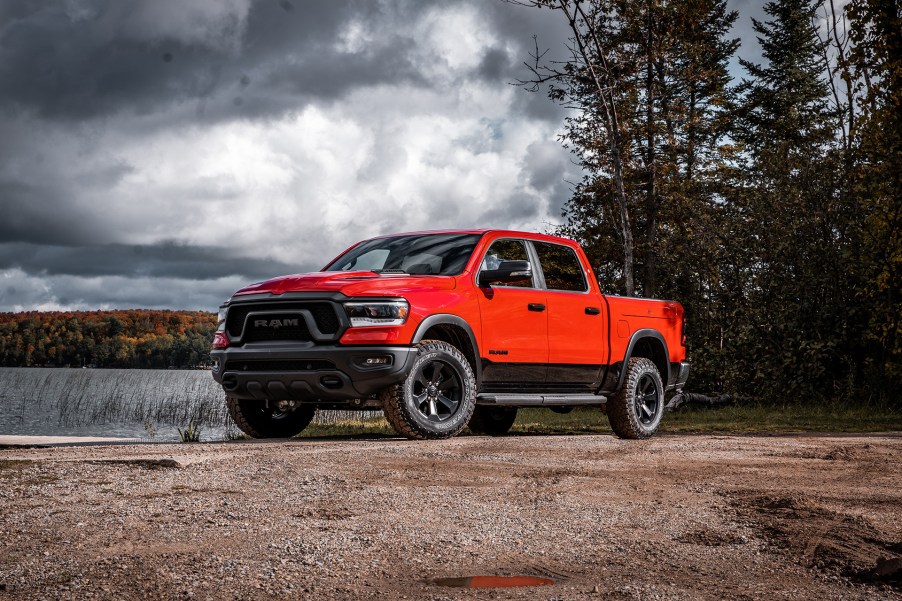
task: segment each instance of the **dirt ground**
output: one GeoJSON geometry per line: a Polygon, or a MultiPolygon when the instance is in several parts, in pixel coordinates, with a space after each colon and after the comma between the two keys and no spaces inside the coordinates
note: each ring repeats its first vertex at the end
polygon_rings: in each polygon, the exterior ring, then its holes
{"type": "Polygon", "coordinates": [[[0,450],[0,599],[273,598],[304,599],[902,599],[902,436],[660,436],[645,442],[619,440],[610,436],[463,437],[441,442],[413,442],[391,439],[132,445],[0,450]],[[478,575],[526,575],[554,579],[554,584],[533,588],[469,589],[444,586],[435,580],[478,575]]]}

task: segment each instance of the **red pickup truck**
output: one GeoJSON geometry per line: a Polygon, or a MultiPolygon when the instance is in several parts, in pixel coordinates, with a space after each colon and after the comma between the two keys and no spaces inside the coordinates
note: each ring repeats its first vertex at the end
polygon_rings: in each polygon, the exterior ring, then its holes
{"type": "Polygon", "coordinates": [[[584,404],[604,409],[617,436],[646,439],[658,429],[666,398],[680,392],[688,377],[683,308],[676,302],[604,296],[581,247],[571,240],[541,234],[493,230],[460,230],[402,234],[369,239],[351,247],[318,272],[276,278],[240,289],[221,308],[213,344],[213,376],[224,388],[230,413],[240,428],[251,437],[291,437],[305,429],[318,409],[381,409],[397,433],[413,439],[448,438],[468,427],[477,434],[501,435],[512,427],[519,407],[545,407],[562,413],[584,404]]]}

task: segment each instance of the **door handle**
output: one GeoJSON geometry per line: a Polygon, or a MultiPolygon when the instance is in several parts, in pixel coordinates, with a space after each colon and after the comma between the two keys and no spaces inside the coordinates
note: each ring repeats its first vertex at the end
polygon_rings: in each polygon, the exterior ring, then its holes
{"type": "Polygon", "coordinates": [[[531,311],[537,312],[541,312],[545,310],[545,305],[540,303],[529,303],[528,306],[528,310],[531,311]]]}
{"type": "Polygon", "coordinates": [[[589,315],[599,315],[600,313],[600,308],[594,307],[585,307],[585,313],[589,315]]]}

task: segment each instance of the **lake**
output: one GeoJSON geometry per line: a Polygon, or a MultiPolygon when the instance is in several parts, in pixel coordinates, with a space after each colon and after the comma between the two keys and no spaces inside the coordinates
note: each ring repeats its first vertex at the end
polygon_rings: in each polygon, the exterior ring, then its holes
{"type": "MultiPolygon", "coordinates": [[[[228,415],[222,390],[208,370],[71,369],[57,368],[0,368],[0,434],[56,436],[112,436],[166,441],[179,440],[178,428],[185,429],[193,421],[200,425],[201,440],[221,440],[233,438],[240,433],[228,415]]],[[[326,424],[344,418],[369,419],[378,415],[371,412],[319,411],[315,421],[326,424]]]]}

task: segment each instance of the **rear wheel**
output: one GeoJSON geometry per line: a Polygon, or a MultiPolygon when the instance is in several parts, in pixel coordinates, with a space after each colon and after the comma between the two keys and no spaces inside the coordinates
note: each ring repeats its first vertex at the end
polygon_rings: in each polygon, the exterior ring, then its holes
{"type": "Polygon", "coordinates": [[[245,400],[227,396],[227,403],[230,415],[241,431],[254,438],[290,438],[302,432],[311,422],[316,412],[316,407],[289,401],[268,401],[245,400]]]}
{"type": "Polygon", "coordinates": [[[418,344],[418,354],[410,373],[402,383],[384,390],[381,396],[386,419],[396,432],[410,439],[440,439],[454,436],[464,429],[472,416],[475,405],[475,378],[470,364],[458,349],[446,342],[431,340],[418,344]]]}
{"type": "Polygon", "coordinates": [[[621,438],[632,439],[643,439],[652,436],[656,431],[663,415],[664,399],[663,385],[658,371],[654,363],[649,359],[640,357],[629,360],[623,386],[607,403],[607,413],[612,430],[621,438]]]}
{"type": "Polygon", "coordinates": [[[517,407],[511,407],[477,406],[468,425],[469,429],[475,434],[483,435],[498,436],[506,434],[510,429],[515,421],[517,416],[517,407]]]}

